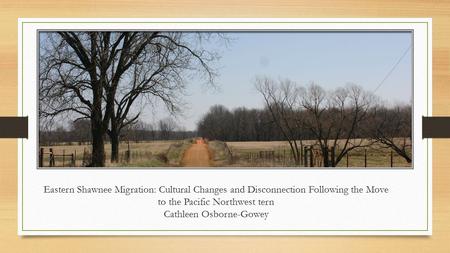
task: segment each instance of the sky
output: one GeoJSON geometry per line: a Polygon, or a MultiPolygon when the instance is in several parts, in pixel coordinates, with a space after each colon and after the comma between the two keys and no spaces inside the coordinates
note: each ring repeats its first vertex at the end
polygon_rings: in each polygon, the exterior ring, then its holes
{"type": "MultiPolygon", "coordinates": [[[[219,75],[216,80],[217,89],[208,89],[204,84],[206,80],[193,77],[188,80],[186,95],[183,99],[187,105],[182,114],[176,117],[178,124],[186,130],[195,130],[197,123],[212,105],[221,104],[231,109],[243,106],[249,108],[263,108],[264,104],[262,97],[255,90],[253,81],[256,76],[266,76],[274,79],[287,78],[297,82],[301,85],[307,85],[313,82],[329,90],[344,86],[348,83],[353,83],[361,86],[368,91],[376,91],[375,94],[388,103],[410,103],[412,99],[412,79],[411,32],[405,32],[238,32],[233,32],[226,35],[232,40],[227,47],[211,45],[211,49],[219,51],[222,57],[217,63],[219,75]]],[[[146,122],[155,122],[162,118],[168,117],[168,112],[161,106],[150,112],[143,115],[142,120],[146,122]]]]}

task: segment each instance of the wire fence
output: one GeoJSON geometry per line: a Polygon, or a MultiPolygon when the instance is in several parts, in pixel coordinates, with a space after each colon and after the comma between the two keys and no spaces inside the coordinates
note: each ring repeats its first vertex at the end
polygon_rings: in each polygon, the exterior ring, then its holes
{"type": "MultiPolygon", "coordinates": [[[[306,167],[324,167],[324,157],[321,150],[312,146],[305,146],[300,153],[297,162],[290,148],[289,149],[256,150],[234,149],[227,146],[229,153],[229,165],[234,166],[281,167],[291,167],[295,166],[306,167]]],[[[335,167],[410,167],[411,165],[401,156],[389,149],[381,149],[359,148],[348,152],[337,161],[338,157],[334,157],[338,153],[329,148],[329,158],[328,166],[332,166],[332,160],[336,161],[335,167]]]]}
{"type": "MultiPolygon", "coordinates": [[[[67,149],[58,150],[51,148],[45,148],[41,147],[39,153],[39,167],[86,167],[91,163],[92,153],[91,149],[85,147],[81,153],[76,150],[65,150],[67,149]]],[[[152,152],[142,151],[135,151],[131,150],[129,145],[127,145],[127,149],[118,153],[118,162],[123,164],[152,157],[152,152]]]]}

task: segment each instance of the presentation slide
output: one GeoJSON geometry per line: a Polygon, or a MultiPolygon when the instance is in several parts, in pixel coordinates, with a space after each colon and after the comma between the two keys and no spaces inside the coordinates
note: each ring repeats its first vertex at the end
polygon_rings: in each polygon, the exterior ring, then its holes
{"type": "Polygon", "coordinates": [[[196,252],[334,252],[339,253],[450,252],[450,196],[448,158],[450,131],[450,57],[450,4],[443,1],[429,2],[346,1],[341,2],[311,1],[228,2],[120,1],[75,2],[41,1],[30,3],[6,0],[1,6],[3,35],[0,39],[0,73],[3,79],[0,92],[0,252],[196,252]]]}

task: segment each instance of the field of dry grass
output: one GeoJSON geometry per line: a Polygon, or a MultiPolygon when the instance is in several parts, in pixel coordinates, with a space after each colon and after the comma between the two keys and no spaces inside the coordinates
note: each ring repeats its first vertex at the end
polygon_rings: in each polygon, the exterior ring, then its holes
{"type": "MultiPolygon", "coordinates": [[[[181,141],[149,141],[147,142],[129,142],[130,152],[130,162],[128,163],[124,161],[125,157],[125,151],[128,150],[128,142],[121,142],[119,152],[119,163],[112,164],[110,161],[111,154],[110,145],[105,143],[106,167],[144,167],[167,166],[164,156],[166,155],[170,147],[181,141]]],[[[83,159],[83,152],[91,153],[91,149],[90,145],[56,145],[54,146],[42,146],[47,153],[51,147],[55,154],[76,154],[75,167],[81,167],[83,159]]],[[[70,166],[70,157],[65,157],[64,165],[62,157],[55,157],[55,166],[59,167],[64,166],[70,166]]],[[[43,160],[44,162],[44,166],[47,167],[49,163],[49,155],[45,155],[43,160]]]]}
{"type": "Polygon", "coordinates": [[[209,141],[208,144],[210,152],[211,162],[212,165],[217,167],[220,166],[226,166],[232,163],[230,151],[225,142],[217,141],[209,141]]]}
{"type": "MultiPolygon", "coordinates": [[[[296,167],[288,142],[284,141],[269,141],[231,142],[211,141],[208,143],[211,160],[211,164],[216,167],[226,166],[239,167],[296,167]]],[[[130,160],[128,161],[125,154],[128,149],[128,143],[123,141],[120,145],[119,163],[110,163],[111,152],[109,143],[105,145],[106,157],[106,167],[153,167],[180,166],[184,152],[191,146],[192,140],[173,141],[153,141],[134,143],[136,142],[129,142],[130,160]]],[[[353,150],[338,163],[337,167],[364,167],[365,163],[369,167],[391,167],[391,149],[385,148],[375,144],[368,148],[361,148],[353,150]]],[[[56,155],[67,154],[65,155],[74,154],[75,162],[75,166],[71,162],[71,157],[67,156],[63,159],[60,155],[55,157],[55,167],[83,167],[83,159],[84,153],[90,154],[92,148],[88,145],[58,145],[50,147],[43,147],[46,153],[51,147],[56,155]]],[[[407,161],[394,152],[392,153],[393,163],[393,167],[412,167],[407,161]]],[[[43,167],[49,167],[49,155],[45,154],[43,161],[43,167]]],[[[303,141],[303,145],[314,145],[315,141],[303,141]]],[[[314,160],[316,167],[321,167],[323,164],[317,164],[321,157],[314,160]]],[[[306,167],[302,162],[301,167],[306,167]]]]}
{"type": "MultiPolygon", "coordinates": [[[[225,142],[233,155],[233,162],[226,166],[247,167],[260,166],[277,167],[284,166],[288,167],[295,166],[294,162],[288,142],[284,141],[264,141],[260,142],[225,142]],[[265,157],[266,153],[260,151],[266,151],[273,152],[273,157],[265,157]]],[[[347,162],[347,157],[345,157],[339,162],[338,167],[365,167],[365,151],[367,155],[367,167],[391,167],[391,149],[381,147],[380,145],[375,144],[365,150],[364,148],[360,148],[350,151],[348,157],[348,165],[347,162]]],[[[406,160],[394,152],[393,153],[393,167],[411,167],[412,165],[406,162],[406,160]]],[[[303,145],[311,145],[315,144],[315,141],[310,140],[308,141],[303,141],[303,145]]],[[[335,152],[338,153],[339,149],[335,152]]],[[[367,140],[362,141],[367,142],[367,140]]]]}

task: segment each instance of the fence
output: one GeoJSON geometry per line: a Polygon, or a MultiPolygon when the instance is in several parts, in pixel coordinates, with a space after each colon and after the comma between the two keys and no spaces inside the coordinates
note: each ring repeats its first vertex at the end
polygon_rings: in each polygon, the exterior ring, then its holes
{"type": "MultiPolygon", "coordinates": [[[[296,163],[290,149],[251,151],[231,149],[227,147],[228,148],[231,158],[230,164],[238,166],[277,166],[288,167],[292,166],[313,167],[323,167],[324,160],[322,152],[319,148],[312,146],[304,146],[299,155],[299,164],[296,163]]],[[[401,157],[391,150],[378,150],[363,148],[350,151],[345,155],[337,165],[340,167],[387,167],[402,166],[409,167],[410,165],[401,157]]],[[[333,148],[329,148],[328,152],[330,156],[330,163],[336,159],[335,155],[337,154],[333,148]]]]}
{"type": "MultiPolygon", "coordinates": [[[[91,164],[92,153],[90,149],[85,147],[83,149],[82,155],[77,157],[77,150],[75,149],[70,152],[68,152],[64,149],[56,152],[54,148],[45,148],[41,147],[39,153],[39,167],[75,167],[79,166],[84,167],[89,166],[90,162],[91,164]]],[[[124,152],[119,153],[118,161],[125,163],[130,163],[133,158],[137,159],[143,156],[149,156],[148,152],[143,152],[146,154],[141,154],[142,152],[131,152],[129,142],[127,148],[124,152]]]]}
{"type": "Polygon", "coordinates": [[[72,166],[76,166],[76,150],[72,153],[66,153],[63,149],[61,154],[59,154],[53,151],[53,148],[49,148],[49,152],[46,152],[44,148],[40,148],[39,157],[39,167],[45,167],[44,160],[46,160],[46,156],[48,156],[48,167],[54,167],[59,166],[57,167],[72,166]],[[58,165],[57,162],[59,162],[62,166],[58,165]]]}

